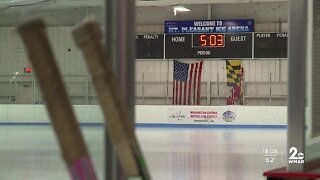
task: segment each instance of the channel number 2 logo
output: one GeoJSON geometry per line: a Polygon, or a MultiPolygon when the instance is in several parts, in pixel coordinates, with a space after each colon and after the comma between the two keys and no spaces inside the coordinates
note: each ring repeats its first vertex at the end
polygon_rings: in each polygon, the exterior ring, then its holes
{"type": "Polygon", "coordinates": [[[289,153],[291,154],[288,161],[290,165],[291,164],[300,164],[304,163],[304,154],[300,152],[299,154],[298,151],[296,147],[292,147],[289,149],[289,153]]]}

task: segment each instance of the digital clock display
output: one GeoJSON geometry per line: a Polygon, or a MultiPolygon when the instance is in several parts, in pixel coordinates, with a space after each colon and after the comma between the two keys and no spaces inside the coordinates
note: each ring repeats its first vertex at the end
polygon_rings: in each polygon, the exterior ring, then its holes
{"type": "Polygon", "coordinates": [[[223,34],[193,34],[193,47],[224,47],[225,45],[225,35],[223,34]]]}

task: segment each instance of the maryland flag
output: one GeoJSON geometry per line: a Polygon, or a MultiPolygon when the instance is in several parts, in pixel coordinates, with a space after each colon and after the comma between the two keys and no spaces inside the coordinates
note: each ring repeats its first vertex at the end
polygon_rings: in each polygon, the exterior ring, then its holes
{"type": "Polygon", "coordinates": [[[241,61],[239,60],[228,60],[226,61],[227,79],[227,86],[232,87],[240,87],[241,85],[240,81],[241,79],[240,71],[241,69],[241,61]]]}
{"type": "Polygon", "coordinates": [[[231,93],[227,100],[227,104],[229,105],[240,104],[238,103],[242,104],[242,93],[243,75],[243,69],[241,66],[241,60],[227,60],[226,63],[227,82],[227,86],[230,87],[231,87],[231,93]]]}

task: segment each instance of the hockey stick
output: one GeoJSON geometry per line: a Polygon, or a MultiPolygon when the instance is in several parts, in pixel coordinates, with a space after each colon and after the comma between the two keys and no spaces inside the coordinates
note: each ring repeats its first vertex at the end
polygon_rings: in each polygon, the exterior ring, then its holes
{"type": "Polygon", "coordinates": [[[58,68],[45,31],[45,26],[43,20],[37,19],[26,23],[18,27],[18,31],[21,36],[27,50],[29,59],[33,66],[40,85],[41,90],[46,101],[48,111],[59,143],[62,151],[62,155],[69,170],[73,180],[95,180],[97,179],[90,159],[78,124],[66,91],[58,68]]]}
{"type": "Polygon", "coordinates": [[[93,81],[102,110],[106,121],[105,121],[111,141],[115,148],[118,156],[125,172],[128,177],[137,176],[141,176],[144,180],[149,180],[150,178],[143,155],[140,149],[134,132],[133,121],[128,117],[126,108],[120,94],[120,90],[115,77],[112,71],[111,62],[106,57],[104,46],[102,44],[102,33],[99,24],[93,21],[89,21],[76,28],[73,32],[74,39],[76,43],[80,48],[84,56],[93,81]]]}

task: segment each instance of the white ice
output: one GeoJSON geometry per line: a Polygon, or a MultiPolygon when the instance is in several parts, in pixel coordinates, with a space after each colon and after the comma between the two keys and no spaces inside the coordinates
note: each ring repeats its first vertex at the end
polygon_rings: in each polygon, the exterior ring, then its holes
{"type": "MultiPolygon", "coordinates": [[[[137,134],[146,158],[151,173],[154,180],[254,180],[258,180],[267,179],[262,176],[263,171],[280,167],[286,165],[286,129],[248,129],[196,128],[191,129],[181,128],[137,128],[137,134]],[[266,163],[263,149],[277,149],[278,153],[273,162],[266,163]]],[[[66,180],[70,179],[63,161],[61,157],[57,142],[50,126],[0,126],[0,180],[66,180]]],[[[103,149],[103,127],[82,127],[99,179],[103,179],[104,160],[103,149]]]]}

